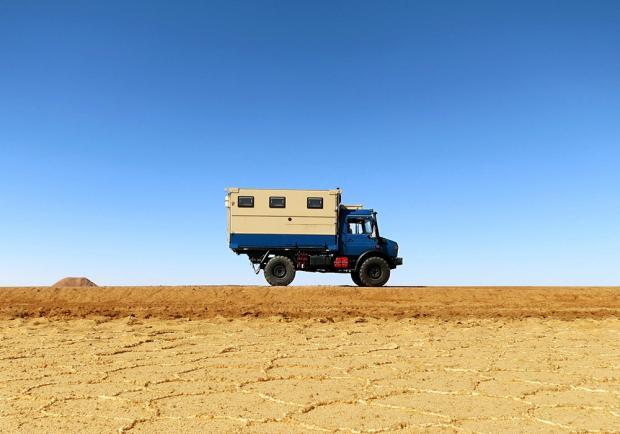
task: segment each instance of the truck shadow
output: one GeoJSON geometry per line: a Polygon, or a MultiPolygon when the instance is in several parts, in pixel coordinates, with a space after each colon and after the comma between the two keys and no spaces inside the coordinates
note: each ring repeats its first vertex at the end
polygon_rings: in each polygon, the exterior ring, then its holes
{"type": "Polygon", "coordinates": [[[338,285],[343,287],[364,288],[383,288],[387,289],[394,288],[392,289],[401,288],[428,288],[428,286],[416,285],[386,285],[378,287],[363,287],[355,285],[338,285]]]}

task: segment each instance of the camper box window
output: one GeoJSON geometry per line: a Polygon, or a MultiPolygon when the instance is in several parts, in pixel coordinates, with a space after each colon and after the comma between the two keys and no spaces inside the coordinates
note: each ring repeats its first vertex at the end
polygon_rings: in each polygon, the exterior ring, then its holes
{"type": "Polygon", "coordinates": [[[307,200],[307,208],[310,209],[323,209],[323,198],[319,197],[308,197],[307,200]]]}
{"type": "Polygon", "coordinates": [[[253,208],[254,206],[254,197],[252,196],[239,196],[238,199],[238,207],[243,208],[253,208]]]}
{"type": "Polygon", "coordinates": [[[269,207],[272,208],[285,208],[286,204],[286,198],[284,197],[277,197],[271,196],[269,199],[269,207]]]}

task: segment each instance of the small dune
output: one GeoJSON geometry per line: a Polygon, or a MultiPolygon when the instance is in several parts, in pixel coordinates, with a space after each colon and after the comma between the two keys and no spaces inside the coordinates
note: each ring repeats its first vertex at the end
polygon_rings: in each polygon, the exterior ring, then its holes
{"type": "Polygon", "coordinates": [[[97,285],[86,277],[65,277],[51,286],[55,288],[78,287],[97,287],[97,285]]]}

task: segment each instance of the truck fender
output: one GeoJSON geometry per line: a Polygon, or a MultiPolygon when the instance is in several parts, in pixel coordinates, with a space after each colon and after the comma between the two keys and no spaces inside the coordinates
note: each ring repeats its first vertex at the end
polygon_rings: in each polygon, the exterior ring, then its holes
{"type": "Polygon", "coordinates": [[[374,250],[370,250],[363,253],[358,257],[356,261],[354,271],[358,272],[361,265],[367,258],[372,257],[380,257],[386,260],[391,267],[392,262],[389,257],[388,257],[382,252],[374,250]]]}

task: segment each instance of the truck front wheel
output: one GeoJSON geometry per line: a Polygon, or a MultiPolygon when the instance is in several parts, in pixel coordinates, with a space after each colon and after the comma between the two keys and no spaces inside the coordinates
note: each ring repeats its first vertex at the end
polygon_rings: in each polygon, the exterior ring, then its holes
{"type": "Polygon", "coordinates": [[[287,286],[293,281],[296,273],[293,262],[289,258],[282,256],[276,256],[270,259],[265,267],[264,272],[265,277],[268,283],[273,286],[287,286]]]}
{"type": "Polygon", "coordinates": [[[371,287],[382,286],[389,280],[390,274],[390,268],[388,263],[383,258],[377,257],[370,257],[363,262],[359,270],[360,281],[362,282],[363,286],[371,287]]]}

